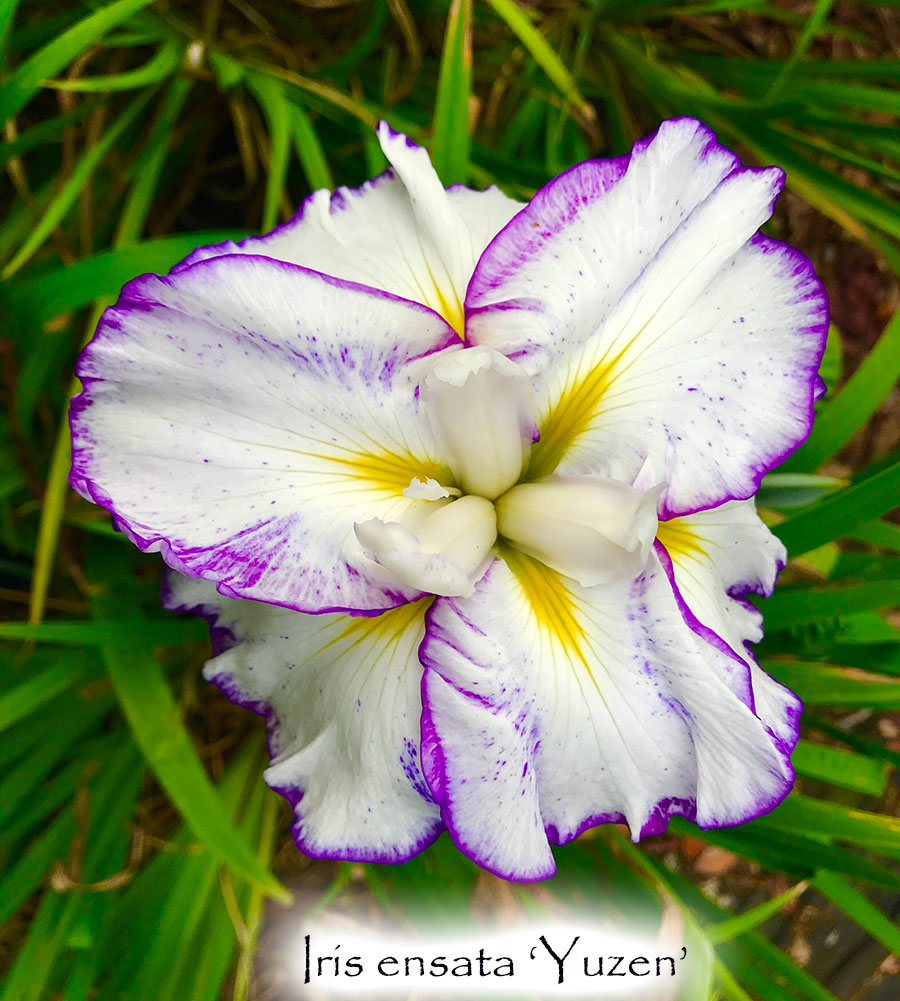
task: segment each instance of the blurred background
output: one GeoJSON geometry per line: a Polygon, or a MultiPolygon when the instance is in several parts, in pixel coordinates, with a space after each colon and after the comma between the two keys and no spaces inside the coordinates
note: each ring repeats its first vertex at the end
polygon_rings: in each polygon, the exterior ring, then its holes
{"type": "Polygon", "coordinates": [[[553,0],[0,0],[0,165],[0,678],[0,1001],[219,1001],[285,1001],[301,995],[290,967],[305,920],[327,914],[351,927],[388,924],[407,936],[427,917],[483,927],[585,907],[613,928],[638,920],[678,931],[694,959],[679,1001],[895,1001],[900,995],[900,785],[900,527],[892,513],[900,497],[900,320],[897,315],[900,262],[900,4],[824,0],[553,0]],[[475,869],[443,838],[420,858],[397,868],[307,861],[292,846],[288,809],[259,779],[266,762],[261,722],[204,684],[198,672],[209,653],[205,624],[159,610],[159,558],[140,555],[68,487],[68,408],[75,355],[125,281],[143,271],[165,271],[197,245],[268,230],[315,188],[358,184],[386,167],[372,129],[381,116],[429,147],[444,183],[492,184],[523,200],[556,174],[584,158],[619,154],[672,115],[699,116],[749,163],[781,165],[788,186],[766,231],[806,252],[829,288],[833,322],[822,372],[829,389],[810,441],[762,484],[759,505],[794,557],[765,612],[768,632],[758,656],[806,704],[796,792],[774,814],[737,829],[703,833],[684,821],[635,847],[619,827],[600,827],[557,853],[560,875],[537,886],[508,884],[475,869]]]}

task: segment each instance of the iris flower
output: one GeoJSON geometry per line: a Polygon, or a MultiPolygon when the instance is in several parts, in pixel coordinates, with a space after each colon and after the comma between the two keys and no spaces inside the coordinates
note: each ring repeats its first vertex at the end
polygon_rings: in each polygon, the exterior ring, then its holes
{"type": "Polygon", "coordinates": [[[775,807],[791,787],[799,701],[759,669],[747,645],[761,637],[761,616],[745,594],[770,594],[786,553],[756,515],[752,498],[763,476],[809,435],[827,324],[824,291],[805,256],[759,232],[783,184],[780,169],[748,169],[698,121],[677,118],[619,158],[587,161],[561,174],[523,206],[494,189],[442,188],[425,151],[381,123],[378,135],[391,168],[359,189],[313,193],[292,221],[263,237],[198,249],[166,276],[144,275],[126,285],[79,361],[84,390],[72,406],[74,488],[112,513],[116,525],[144,551],[158,551],[172,569],[166,604],[208,616],[217,650],[205,673],[229,695],[267,718],[273,762],[265,777],[295,808],[295,841],[313,857],[400,862],[421,851],[446,827],[458,847],[483,867],[510,879],[532,880],[554,873],[552,849],[602,821],[626,822],[635,838],[662,831],[673,814],[709,827],[738,824],[775,807]]]}

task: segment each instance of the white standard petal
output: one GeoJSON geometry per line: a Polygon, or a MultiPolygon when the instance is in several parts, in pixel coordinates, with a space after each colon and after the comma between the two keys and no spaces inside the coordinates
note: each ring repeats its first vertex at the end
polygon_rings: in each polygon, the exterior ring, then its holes
{"type": "Polygon", "coordinates": [[[735,692],[750,706],[790,752],[797,742],[801,701],[759,667],[748,645],[762,639],[762,614],[743,597],[750,593],[771,596],[777,576],[788,558],[784,547],[757,516],[753,500],[730,502],[710,510],[660,523],[658,538],[665,551],[664,564],[688,625],[710,642],[730,650],[743,663],[727,676],[735,692]]]}
{"type": "Polygon", "coordinates": [[[236,253],[265,255],[384,290],[430,307],[443,315],[460,334],[463,329],[463,304],[467,285],[483,249],[523,206],[493,187],[480,192],[457,185],[445,190],[432,167],[427,152],[382,122],[377,133],[391,166],[386,172],[357,189],[318,190],[304,202],[294,219],[265,236],[200,248],[187,258],[182,267],[210,257],[236,253]]]}
{"type": "Polygon", "coordinates": [[[431,505],[420,512],[412,527],[373,519],[355,525],[355,533],[366,555],[383,569],[387,585],[402,590],[407,588],[433,595],[470,595],[490,556],[497,536],[497,520],[493,505],[482,497],[467,495],[449,503],[431,505]]]}
{"type": "Polygon", "coordinates": [[[664,123],[655,135],[637,144],[629,157],[582,163],[548,184],[487,248],[469,285],[466,333],[472,342],[493,346],[541,377],[540,441],[533,451],[531,475],[598,473],[631,483],[642,472],[641,486],[666,482],[660,516],[681,514],[752,494],[766,471],[787,456],[810,432],[818,366],[827,332],[827,303],[822,286],[804,255],[756,232],[769,215],[783,179],[780,170],[745,170],[699,121],[680,119],[664,123]]]}
{"type": "Polygon", "coordinates": [[[254,598],[308,611],[387,608],[413,596],[372,583],[347,562],[345,548],[355,522],[373,517],[399,521],[425,502],[404,496],[412,478],[449,482],[416,390],[436,351],[458,349],[458,338],[440,317],[423,307],[291,265],[251,256],[232,256],[202,262],[166,278],[149,275],[127,284],[116,306],[108,310],[77,368],[86,389],[73,403],[73,487],[113,512],[117,522],[143,550],[160,551],[175,570],[214,581],[225,596],[254,598]]]}
{"type": "Polygon", "coordinates": [[[426,777],[440,802],[444,819],[457,845],[478,863],[508,879],[540,879],[554,873],[550,844],[567,843],[588,827],[607,821],[628,822],[634,838],[663,831],[671,815],[687,816],[703,827],[730,826],[771,810],[786,796],[794,777],[785,750],[722,679],[719,662],[726,657],[687,628],[660,563],[652,553],[646,572],[634,582],[585,589],[524,556],[507,552],[490,567],[469,599],[439,599],[430,611],[421,655],[425,668],[423,724],[426,777]]]}
{"type": "Polygon", "coordinates": [[[461,488],[466,492],[492,500],[511,487],[521,475],[532,446],[535,424],[535,403],[530,381],[522,369],[499,353],[483,347],[473,347],[460,352],[444,354],[435,362],[424,381],[423,399],[441,451],[461,488]]]}
{"type": "Polygon", "coordinates": [[[208,583],[170,574],[166,606],[201,614],[210,621],[216,655],[208,662],[204,674],[231,699],[266,718],[272,763],[265,775],[268,784],[287,799],[295,811],[294,837],[301,850],[311,857],[376,862],[403,862],[429,845],[442,828],[437,807],[423,777],[419,755],[422,671],[416,652],[424,632],[425,603],[411,604],[376,617],[353,617],[335,614],[308,615],[257,602],[222,598],[208,583]]]}
{"type": "Polygon", "coordinates": [[[554,477],[516,485],[496,502],[498,533],[518,549],[587,587],[618,580],[632,580],[641,573],[656,535],[657,527],[656,506],[661,487],[642,492],[629,485],[598,477],[586,476],[567,478],[554,477]]]}

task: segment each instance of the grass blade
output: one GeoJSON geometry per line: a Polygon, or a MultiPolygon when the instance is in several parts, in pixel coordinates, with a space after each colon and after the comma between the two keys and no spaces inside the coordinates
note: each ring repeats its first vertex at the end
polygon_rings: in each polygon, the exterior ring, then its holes
{"type": "MultiPolygon", "coordinates": [[[[158,779],[196,836],[204,842],[213,855],[271,895],[284,900],[288,894],[259,861],[246,840],[235,829],[219,796],[200,763],[158,662],[120,632],[111,630],[101,645],[103,659],[120,703],[137,743],[158,779]]],[[[93,603],[98,622],[106,626],[120,624],[140,626],[140,619],[128,596],[105,594],[95,596],[93,603]]]]}
{"type": "Polygon", "coordinates": [[[784,522],[773,527],[773,532],[782,540],[791,556],[798,556],[835,539],[851,534],[854,530],[896,507],[900,493],[900,460],[893,465],[839,492],[830,495],[784,522]]]}
{"type": "Polygon", "coordinates": [[[7,280],[23,266],[44,242],[69,211],[84,186],[111,148],[152,97],[153,91],[147,90],[139,95],[100,140],[81,157],[71,176],[52,200],[41,218],[17,253],[0,274],[0,278],[7,280]]]}
{"type": "Polygon", "coordinates": [[[793,626],[851,614],[858,611],[889,608],[900,603],[900,579],[836,587],[808,588],[777,591],[773,597],[760,603],[768,630],[785,629],[793,626]]]}
{"type": "Polygon", "coordinates": [[[54,76],[84,50],[111,29],[138,11],[150,4],[153,0],[119,0],[105,6],[86,17],[51,41],[16,69],[10,78],[0,89],[0,124],[16,114],[40,88],[43,81],[54,76]]]}
{"type": "Polygon", "coordinates": [[[764,664],[766,670],[780,682],[793,690],[806,704],[820,706],[837,706],[845,708],[867,707],[887,710],[900,709],[900,682],[893,678],[865,673],[853,668],[834,667],[817,663],[771,661],[767,660],[764,664]]]}
{"type": "Polygon", "coordinates": [[[575,80],[557,53],[531,21],[527,14],[512,0],[487,0],[491,7],[502,18],[550,79],[557,87],[565,99],[571,103],[585,120],[593,120],[594,115],[592,107],[581,95],[575,80]]]}
{"type": "Polygon", "coordinates": [[[197,247],[240,238],[247,234],[234,230],[214,230],[180,234],[136,242],[120,248],[98,253],[67,266],[53,269],[33,278],[24,278],[11,285],[1,287],[7,311],[14,317],[37,326],[98,299],[115,295],[126,281],[138,274],[150,272],[164,273],[197,247]]]}
{"type": "Polygon", "coordinates": [[[139,68],[118,74],[81,78],[72,80],[60,79],[42,81],[41,85],[55,90],[92,93],[109,93],[155,85],[170,76],[178,66],[183,53],[183,45],[175,39],[163,44],[150,60],[139,68]]]}
{"type": "Polygon", "coordinates": [[[119,218],[113,243],[116,250],[132,242],[141,235],[148,217],[167,153],[171,135],[193,82],[184,76],[177,76],[171,83],[162,101],[145,144],[145,152],[139,159],[136,175],[119,218]]]}
{"type": "Polygon", "coordinates": [[[807,890],[809,884],[803,880],[787,891],[758,905],[741,914],[725,920],[704,930],[707,936],[714,945],[725,942],[753,930],[807,890]]]}
{"type": "Polygon", "coordinates": [[[796,43],[790,56],[768,90],[765,100],[770,103],[781,93],[809,46],[821,29],[833,5],[834,0],[817,0],[796,43]]]}
{"type": "Polygon", "coordinates": [[[833,872],[823,871],[817,874],[813,881],[814,886],[870,935],[893,953],[900,955],[900,927],[888,917],[865,896],[854,888],[841,876],[833,872]]]}
{"type": "Polygon", "coordinates": [[[323,148],[315,129],[306,111],[296,103],[291,108],[292,135],[295,150],[310,187],[313,190],[325,188],[333,191],[335,184],[323,148]]]}
{"type": "Polygon", "coordinates": [[[108,640],[125,641],[131,636],[137,643],[163,646],[202,641],[206,638],[206,628],[203,622],[198,620],[154,620],[141,619],[127,624],[118,622],[75,622],[55,621],[36,624],[17,622],[0,623],[0,640],[21,640],[79,646],[100,647],[108,640]]]}
{"type": "Polygon", "coordinates": [[[279,210],[285,187],[289,158],[292,117],[291,108],[285,95],[285,89],[281,82],[272,77],[248,72],[244,80],[261,106],[267,122],[270,148],[262,223],[262,230],[268,231],[274,228],[278,220],[279,210]]]}
{"type": "Polygon", "coordinates": [[[432,158],[435,169],[445,185],[467,181],[469,176],[470,128],[469,106],[472,90],[472,0],[452,0],[444,37],[432,131],[432,158]]]}
{"type": "Polygon", "coordinates": [[[5,141],[0,149],[0,167],[11,160],[57,139],[61,140],[61,134],[65,127],[76,123],[92,110],[92,103],[84,102],[70,111],[33,126],[10,141],[5,141]]]}
{"type": "Polygon", "coordinates": [[[792,756],[792,764],[798,773],[873,796],[880,797],[883,793],[887,775],[887,765],[864,755],[802,740],[800,740],[792,756]]]}
{"type": "Polygon", "coordinates": [[[76,661],[71,663],[63,663],[44,671],[0,696],[0,731],[3,731],[39,708],[59,694],[85,678],[87,673],[84,665],[76,661]]]}

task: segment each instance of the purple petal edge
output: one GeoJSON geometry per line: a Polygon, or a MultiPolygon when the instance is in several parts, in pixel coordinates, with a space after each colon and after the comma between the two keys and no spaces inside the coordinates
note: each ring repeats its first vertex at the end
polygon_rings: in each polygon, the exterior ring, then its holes
{"type": "MultiPolygon", "coordinates": [[[[743,659],[718,633],[701,623],[689,608],[676,583],[673,561],[661,541],[655,540],[654,547],[685,623],[689,628],[708,643],[746,668],[746,693],[737,697],[759,718],[778,749],[788,760],[800,737],[800,719],[802,712],[802,701],[791,691],[797,703],[785,708],[785,716],[791,735],[787,741],[777,736],[765,722],[758,716],[752,682],[752,676],[749,660],[756,661],[749,641],[744,642],[748,660],[743,659]]],[[[774,585],[769,589],[763,589],[746,582],[732,586],[728,592],[729,597],[742,602],[761,615],[755,605],[746,600],[745,595],[753,592],[769,598],[774,591],[774,585]]],[[[776,579],[785,565],[780,559],[776,571],[776,579]]],[[[765,810],[759,816],[769,811],[765,810]]]]}
{"type": "Polygon", "coordinates": [[[654,543],[654,548],[673,593],[677,607],[686,625],[699,637],[730,659],[741,665],[744,670],[745,689],[738,697],[755,715],[756,709],[752,687],[750,666],[720,635],[699,621],[684,599],[676,582],[673,562],[663,543],[657,539],[654,543]]]}

